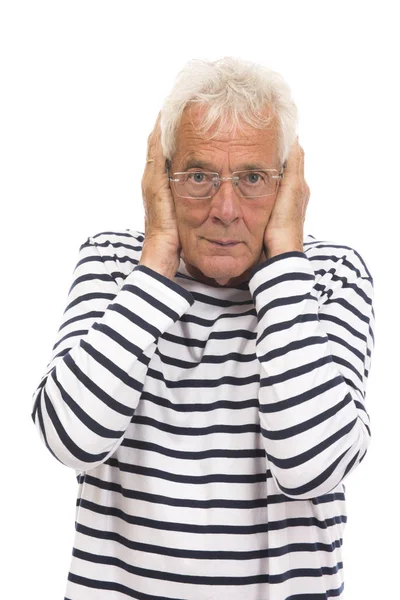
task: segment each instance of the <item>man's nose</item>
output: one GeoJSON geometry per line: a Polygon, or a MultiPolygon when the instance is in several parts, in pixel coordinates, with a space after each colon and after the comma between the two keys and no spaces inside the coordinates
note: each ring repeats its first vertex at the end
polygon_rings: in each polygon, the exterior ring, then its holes
{"type": "Polygon", "coordinates": [[[225,222],[229,222],[237,218],[241,213],[241,208],[240,199],[234,190],[232,184],[232,180],[225,180],[220,181],[218,190],[215,193],[211,200],[210,216],[216,217],[225,222]]]}

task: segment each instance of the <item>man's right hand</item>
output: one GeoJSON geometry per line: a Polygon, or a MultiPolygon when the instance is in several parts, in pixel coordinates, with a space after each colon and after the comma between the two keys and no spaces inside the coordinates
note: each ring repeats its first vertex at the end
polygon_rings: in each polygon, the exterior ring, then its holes
{"type": "Polygon", "coordinates": [[[162,152],[161,143],[160,113],[159,113],[153,130],[148,138],[147,159],[153,159],[153,162],[146,162],[145,168],[141,183],[143,200],[145,212],[145,238],[141,258],[138,264],[144,265],[172,279],[175,275],[178,269],[180,261],[181,244],[179,236],[174,202],[166,170],[166,162],[162,152]]]}

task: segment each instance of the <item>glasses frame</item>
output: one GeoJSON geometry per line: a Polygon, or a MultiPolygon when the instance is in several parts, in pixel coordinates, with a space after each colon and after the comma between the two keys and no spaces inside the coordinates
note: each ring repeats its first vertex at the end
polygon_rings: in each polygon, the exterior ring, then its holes
{"type": "Polygon", "coordinates": [[[237,189],[234,182],[239,180],[238,174],[243,173],[275,172],[278,174],[270,176],[274,179],[282,180],[284,171],[278,172],[278,169],[271,168],[269,169],[257,169],[237,171],[232,172],[232,177],[220,177],[217,172],[205,171],[200,170],[194,171],[174,172],[171,178],[169,166],[167,163],[168,180],[171,182],[177,182],[180,180],[175,178],[176,175],[184,175],[190,173],[206,173],[215,176],[213,182],[218,183],[214,187],[214,191],[212,195],[195,197],[193,196],[183,196],[176,191],[177,195],[182,198],[193,199],[206,199],[211,198],[216,194],[220,187],[222,181],[232,181],[232,186],[236,194],[241,198],[259,198],[273,195],[276,191],[271,193],[258,196],[243,196],[237,189]]]}

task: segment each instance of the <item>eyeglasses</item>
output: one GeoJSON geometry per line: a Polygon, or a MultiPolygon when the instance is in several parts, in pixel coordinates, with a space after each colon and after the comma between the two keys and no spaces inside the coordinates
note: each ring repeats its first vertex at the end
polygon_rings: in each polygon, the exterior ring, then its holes
{"type": "Polygon", "coordinates": [[[276,192],[279,185],[280,180],[283,176],[283,170],[279,173],[277,169],[255,170],[237,171],[232,173],[232,177],[219,177],[218,173],[197,170],[199,171],[175,172],[171,178],[168,171],[168,178],[172,183],[174,190],[178,196],[183,198],[204,199],[213,197],[221,185],[221,181],[231,180],[234,191],[241,197],[251,198],[262,197],[272,195],[276,192]]]}

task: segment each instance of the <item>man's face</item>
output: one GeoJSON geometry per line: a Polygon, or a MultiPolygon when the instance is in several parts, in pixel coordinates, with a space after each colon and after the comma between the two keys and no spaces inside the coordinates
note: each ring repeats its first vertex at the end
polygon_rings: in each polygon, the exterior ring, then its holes
{"type": "MultiPolygon", "coordinates": [[[[182,246],[182,256],[188,272],[195,278],[210,285],[223,285],[232,286],[248,280],[251,269],[265,259],[263,252],[263,237],[277,194],[255,198],[239,197],[234,190],[231,181],[221,182],[219,189],[212,198],[202,199],[182,198],[176,195],[171,184],[177,218],[179,234],[182,246]],[[231,246],[218,246],[208,240],[235,240],[241,243],[231,246]]],[[[172,159],[170,173],[191,170],[205,170],[198,168],[196,161],[207,162],[207,170],[216,172],[222,177],[231,177],[232,172],[246,169],[244,165],[250,163],[262,168],[274,168],[280,170],[278,155],[278,132],[275,118],[267,130],[255,129],[244,121],[242,129],[233,134],[225,130],[221,132],[210,141],[199,135],[200,119],[205,109],[196,105],[191,105],[185,108],[177,135],[177,149],[172,159]]],[[[216,126],[206,133],[208,137],[215,132],[216,126]]],[[[266,108],[265,115],[269,114],[266,108]]]]}

